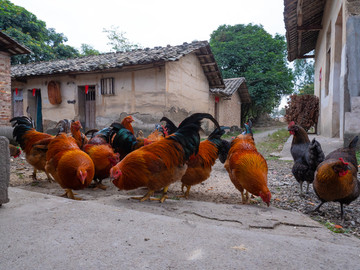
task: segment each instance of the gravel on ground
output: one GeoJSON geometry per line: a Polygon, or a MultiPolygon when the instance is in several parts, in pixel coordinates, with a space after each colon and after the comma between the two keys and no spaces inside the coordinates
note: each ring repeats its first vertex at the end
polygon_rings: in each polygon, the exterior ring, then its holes
{"type": "MultiPolygon", "coordinates": [[[[324,204],[319,212],[315,213],[311,211],[318,205],[319,201],[310,185],[309,193],[302,197],[299,196],[300,189],[298,184],[292,174],[291,170],[293,163],[290,161],[283,161],[276,158],[268,158],[268,185],[272,194],[271,207],[275,207],[291,211],[301,212],[309,216],[335,232],[340,232],[354,235],[360,238],[360,199],[355,200],[348,206],[344,205],[345,213],[345,222],[341,225],[340,212],[340,204],[333,202],[324,204]]],[[[241,204],[241,197],[240,193],[231,182],[223,164],[217,161],[214,166],[210,177],[206,181],[191,188],[189,199],[192,200],[212,202],[216,203],[237,204],[241,204]]],[[[27,190],[60,196],[64,192],[57,183],[50,183],[43,172],[38,173],[38,180],[33,180],[31,176],[33,172],[32,166],[27,163],[23,154],[20,157],[15,159],[11,158],[11,167],[10,186],[16,186],[27,190]]],[[[112,196],[116,194],[125,195],[145,195],[146,189],[142,188],[130,191],[118,191],[116,187],[107,179],[102,182],[108,186],[107,190],[93,190],[91,187],[84,190],[77,191],[84,200],[95,200],[104,196],[112,196]]],[[[169,199],[180,199],[176,196],[181,195],[181,183],[176,183],[171,185],[168,191],[169,199]]],[[[263,203],[259,197],[254,197],[252,203],[259,204],[263,203]]]]}

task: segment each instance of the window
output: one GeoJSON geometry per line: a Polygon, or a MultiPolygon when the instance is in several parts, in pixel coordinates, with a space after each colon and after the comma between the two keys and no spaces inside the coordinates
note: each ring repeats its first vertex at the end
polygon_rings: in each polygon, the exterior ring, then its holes
{"type": "Polygon", "coordinates": [[[114,78],[105,78],[101,79],[101,94],[104,95],[113,95],[115,94],[114,87],[114,78]]]}

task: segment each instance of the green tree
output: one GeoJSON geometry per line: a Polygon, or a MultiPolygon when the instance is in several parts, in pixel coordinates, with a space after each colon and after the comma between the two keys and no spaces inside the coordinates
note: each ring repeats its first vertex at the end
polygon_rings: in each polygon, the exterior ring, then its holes
{"type": "Polygon", "coordinates": [[[63,44],[68,40],[62,33],[56,33],[55,29],[51,28],[47,29],[45,21],[38,20],[36,16],[28,11],[24,8],[16,5],[7,0],[0,0],[0,28],[8,35],[21,44],[29,48],[33,52],[29,55],[20,55],[12,57],[12,64],[18,64],[39,61],[45,61],[55,59],[62,59],[79,56],[78,50],[68,45],[63,44]]]}
{"type": "Polygon", "coordinates": [[[252,117],[256,118],[263,113],[271,113],[273,109],[279,105],[283,95],[292,94],[293,82],[294,77],[292,71],[288,66],[286,58],[286,43],[284,37],[278,34],[273,37],[264,30],[263,26],[250,24],[246,25],[239,24],[234,26],[226,25],[219,26],[211,35],[210,40],[210,46],[224,78],[245,77],[251,98],[252,102],[250,105],[245,107],[244,116],[248,118],[252,117]]]}
{"type": "Polygon", "coordinates": [[[106,44],[111,46],[113,51],[118,52],[123,52],[130,51],[132,50],[141,48],[141,45],[137,44],[131,42],[125,37],[126,33],[122,31],[119,31],[119,28],[112,25],[110,29],[103,28],[103,33],[107,33],[107,37],[110,41],[106,44]]]}
{"type": "Polygon", "coordinates": [[[101,53],[97,50],[93,48],[93,46],[86,44],[81,44],[81,56],[98,55],[101,53]]]}
{"type": "Polygon", "coordinates": [[[296,93],[297,91],[300,95],[303,94],[314,94],[314,61],[312,60],[300,59],[296,59],[294,62],[294,69],[295,83],[296,93]]]}

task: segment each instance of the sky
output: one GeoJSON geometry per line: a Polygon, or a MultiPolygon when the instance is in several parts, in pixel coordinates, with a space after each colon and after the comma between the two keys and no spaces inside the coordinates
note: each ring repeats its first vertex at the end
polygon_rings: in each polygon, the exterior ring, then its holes
{"type": "Polygon", "coordinates": [[[158,46],[177,45],[187,42],[209,40],[211,33],[221,25],[252,24],[261,24],[267,32],[274,36],[277,33],[285,36],[285,28],[283,18],[283,0],[183,0],[179,1],[163,0],[95,0],[9,0],[16,5],[23,7],[45,23],[47,28],[54,28],[57,33],[63,33],[69,40],[65,43],[80,50],[81,44],[86,44],[103,53],[111,50],[107,36],[103,29],[109,29],[113,26],[118,27],[119,31],[125,32],[125,36],[132,43],[151,48],[158,46]]]}

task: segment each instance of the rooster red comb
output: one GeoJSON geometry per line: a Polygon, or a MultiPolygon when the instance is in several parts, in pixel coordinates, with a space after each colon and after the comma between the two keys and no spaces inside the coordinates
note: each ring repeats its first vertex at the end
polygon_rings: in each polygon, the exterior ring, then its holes
{"type": "Polygon", "coordinates": [[[339,158],[339,159],[344,165],[348,165],[349,163],[344,161],[343,158],[339,158]]]}
{"type": "Polygon", "coordinates": [[[295,124],[295,122],[293,121],[291,121],[288,126],[289,127],[296,125],[295,124]]]}

